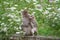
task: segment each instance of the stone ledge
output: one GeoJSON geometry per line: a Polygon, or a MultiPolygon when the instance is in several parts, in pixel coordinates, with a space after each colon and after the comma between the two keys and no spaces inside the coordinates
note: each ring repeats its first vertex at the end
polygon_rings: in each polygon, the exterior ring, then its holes
{"type": "Polygon", "coordinates": [[[50,37],[42,36],[13,36],[12,39],[9,40],[60,40],[60,38],[58,37],[54,37],[48,36],[50,37]]]}

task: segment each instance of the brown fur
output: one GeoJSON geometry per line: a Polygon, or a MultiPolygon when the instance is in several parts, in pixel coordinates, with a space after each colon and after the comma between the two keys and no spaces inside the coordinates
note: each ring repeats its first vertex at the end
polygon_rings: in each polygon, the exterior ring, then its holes
{"type": "Polygon", "coordinates": [[[23,24],[22,24],[22,29],[25,33],[26,36],[31,36],[36,33],[37,34],[37,31],[36,30],[37,30],[37,25],[34,16],[32,16],[30,14],[29,15],[27,10],[22,11],[22,22],[23,24]],[[36,30],[33,30],[34,31],[34,33],[32,33],[32,29],[36,28],[36,30]],[[32,24],[34,24],[32,25],[32,24]]]}

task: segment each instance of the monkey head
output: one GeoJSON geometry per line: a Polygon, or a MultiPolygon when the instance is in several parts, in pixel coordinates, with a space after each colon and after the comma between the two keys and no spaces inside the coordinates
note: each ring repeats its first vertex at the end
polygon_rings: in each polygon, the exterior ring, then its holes
{"type": "Polygon", "coordinates": [[[26,9],[22,11],[22,14],[24,17],[28,17],[28,11],[26,9]]]}

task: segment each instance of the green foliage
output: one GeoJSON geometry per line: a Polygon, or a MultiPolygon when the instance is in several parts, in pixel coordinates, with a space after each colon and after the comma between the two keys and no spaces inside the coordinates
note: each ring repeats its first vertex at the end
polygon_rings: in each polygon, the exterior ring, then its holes
{"type": "Polygon", "coordinates": [[[3,36],[3,38],[7,36],[11,36],[9,35],[14,34],[17,32],[20,32],[21,18],[21,10],[25,9],[26,7],[28,9],[29,13],[34,14],[36,18],[38,26],[38,34],[48,36],[60,36],[60,0],[51,0],[53,1],[49,0],[0,0],[0,38],[2,38],[3,36]]]}

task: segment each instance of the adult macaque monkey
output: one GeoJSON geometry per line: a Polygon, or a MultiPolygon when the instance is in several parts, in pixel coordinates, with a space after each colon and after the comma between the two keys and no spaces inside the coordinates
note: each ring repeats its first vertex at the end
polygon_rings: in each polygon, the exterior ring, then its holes
{"type": "Polygon", "coordinates": [[[30,19],[30,15],[29,15],[27,10],[23,10],[22,13],[22,27],[21,25],[22,31],[24,31],[26,36],[32,36],[32,32],[31,31],[32,27],[29,20],[30,19]]]}
{"type": "Polygon", "coordinates": [[[24,31],[26,36],[38,35],[37,34],[37,26],[34,16],[30,15],[27,10],[23,10],[25,11],[22,11],[22,27],[21,25],[22,31],[24,31]]]}

